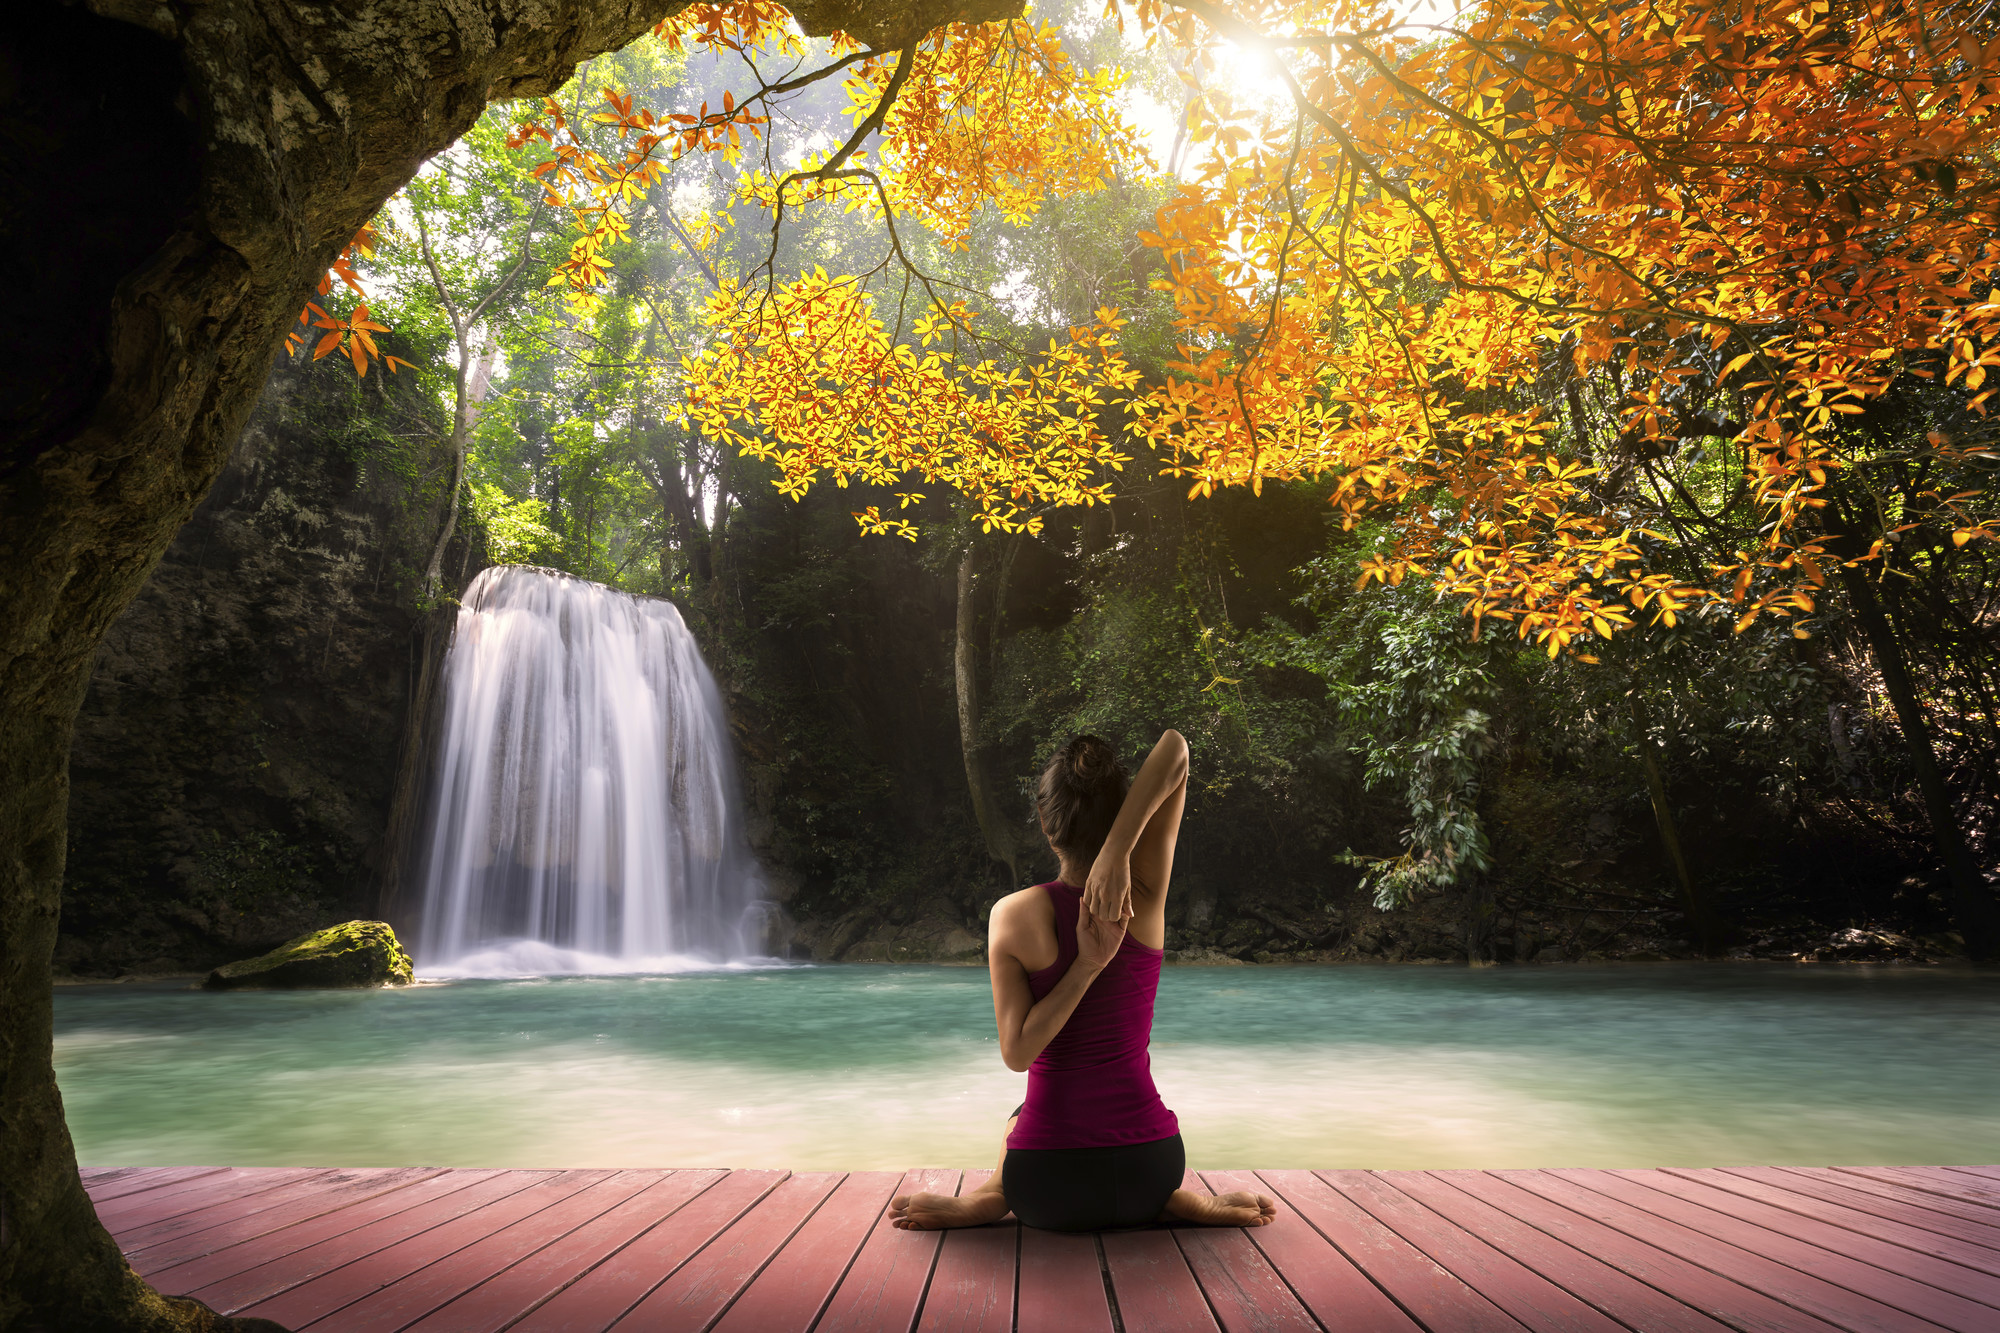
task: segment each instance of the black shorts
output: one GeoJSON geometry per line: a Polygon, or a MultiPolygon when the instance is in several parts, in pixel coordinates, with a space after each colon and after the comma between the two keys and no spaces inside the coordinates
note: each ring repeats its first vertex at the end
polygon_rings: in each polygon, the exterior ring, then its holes
{"type": "Polygon", "coordinates": [[[1053,1231],[1082,1232],[1146,1225],[1156,1221],[1184,1177],[1185,1157],[1182,1138],[1177,1134],[1164,1139],[1132,1145],[1055,1149],[1009,1149],[1004,1158],[1002,1190],[1013,1213],[1024,1225],[1053,1231]]]}

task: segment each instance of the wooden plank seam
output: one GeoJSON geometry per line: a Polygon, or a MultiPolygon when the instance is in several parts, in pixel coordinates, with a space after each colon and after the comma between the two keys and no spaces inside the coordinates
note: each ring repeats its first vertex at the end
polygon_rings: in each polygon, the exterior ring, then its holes
{"type": "MultiPolygon", "coordinates": [[[[943,1252],[943,1246],[941,1242],[933,1246],[921,1293],[911,1314],[909,1324],[903,1333],[913,1333],[921,1319],[923,1310],[929,1299],[932,1287],[943,1252]]],[[[963,1191],[963,1174],[960,1185],[961,1194],[963,1191]]]]}
{"type": "Polygon", "coordinates": [[[1101,1234],[1093,1234],[1093,1243],[1098,1264],[1100,1280],[1103,1286],[1108,1309],[1114,1333],[1126,1333],[1121,1312],[1116,1297],[1115,1286],[1112,1282],[1108,1260],[1105,1253],[1101,1234]]]}
{"type": "MultiPolygon", "coordinates": [[[[725,1318],[730,1310],[743,1296],[770,1265],[777,1260],[784,1250],[807,1224],[823,1209],[827,1208],[842,1186],[852,1176],[853,1172],[842,1172],[824,1196],[798,1220],[779,1242],[773,1246],[767,1255],[743,1280],[737,1288],[702,1326],[704,1331],[713,1328],[725,1318]]],[[[837,1281],[821,1302],[807,1326],[817,1323],[838,1286],[837,1281]]],[[[858,1243],[843,1270],[843,1277],[861,1248],[858,1243]]],[[[709,1244],[713,1244],[729,1229],[724,1227],[709,1244]]]]}
{"type": "MultiPolygon", "coordinates": [[[[1252,1241],[1253,1250],[1262,1261],[1270,1273],[1298,1305],[1299,1309],[1319,1328],[1331,1333],[1327,1324],[1317,1316],[1293,1282],[1279,1267],[1264,1256],[1261,1250],[1256,1250],[1252,1241]]],[[[1202,1291],[1218,1324],[1228,1331],[1230,1327],[1223,1319],[1214,1297],[1201,1280],[1200,1273],[1190,1260],[1190,1268],[1195,1277],[1197,1285],[1202,1291]]],[[[1246,1228],[1244,1238],[1249,1239],[1246,1228]]],[[[1185,1242],[1181,1245],[1185,1252],[1185,1242]]]]}
{"type": "Polygon", "coordinates": [[[806,1325],[808,1330],[816,1328],[831,1307],[832,1303],[853,1271],[867,1245],[868,1240],[881,1225],[881,1221],[891,1207],[896,1196],[896,1188],[892,1188],[889,1196],[868,1226],[862,1232],[839,1275],[829,1287],[806,1325]]]}
{"type": "MultiPolygon", "coordinates": [[[[1292,1208],[1293,1215],[1319,1235],[1390,1302],[1419,1328],[1429,1327],[1403,1300],[1399,1299],[1389,1286],[1363,1263],[1342,1247],[1322,1228],[1313,1222],[1295,1204],[1292,1208]]],[[[1256,1177],[1275,1193],[1282,1195],[1282,1191],[1267,1179],[1262,1171],[1257,1171],[1256,1177]]]]}
{"type": "MultiPolygon", "coordinates": [[[[792,1172],[785,1170],[778,1180],[744,1204],[741,1209],[716,1228],[710,1236],[665,1272],[606,1326],[613,1329],[649,1298],[677,1273],[684,1269],[765,1200],[779,1187],[792,1177],[792,1172]]],[[[720,1185],[730,1178],[726,1171],[710,1188],[720,1185]]],[[[695,1201],[691,1199],[674,1211],[678,1214],[695,1201]]],[[[604,1261],[592,1266],[593,1270],[614,1257],[607,1255],[604,1261]]],[[[701,1194],[709,1193],[706,1188],[701,1194]]],[[[640,1239],[635,1237],[633,1243],[640,1239]]]]}
{"type": "MultiPolygon", "coordinates": [[[[729,1178],[729,1172],[723,1171],[708,1183],[659,1218],[601,1256],[515,1316],[512,1323],[520,1323],[555,1301],[590,1275],[670,1221],[729,1178]]],[[[699,1250],[692,1252],[659,1279],[662,1283],[699,1250]]],[[[652,1292],[649,1288],[617,1317],[621,1318],[652,1292]]],[[[542,1248],[546,1249],[560,1242],[559,1236],[542,1248]]],[[[716,1230],[718,1235],[737,1219],[732,1218],[730,1223],[716,1230]]]]}

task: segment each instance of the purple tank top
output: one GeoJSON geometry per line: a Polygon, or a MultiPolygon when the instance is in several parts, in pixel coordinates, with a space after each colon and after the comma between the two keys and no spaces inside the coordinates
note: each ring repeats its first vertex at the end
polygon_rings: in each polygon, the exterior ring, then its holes
{"type": "MultiPolygon", "coordinates": [[[[1152,1142],[1178,1133],[1177,1117],[1163,1104],[1150,1073],[1149,1041],[1163,952],[1141,944],[1128,934],[1114,958],[1092,983],[1065,1024],[1030,1067],[1026,1100],[1006,1146],[1011,1149],[1054,1149],[1114,1146],[1152,1142]]],[[[1041,886],[1052,901],[1059,950],[1055,963],[1027,978],[1037,1003],[1056,987],[1078,955],[1077,918],[1082,891],[1058,880],[1041,886]]]]}

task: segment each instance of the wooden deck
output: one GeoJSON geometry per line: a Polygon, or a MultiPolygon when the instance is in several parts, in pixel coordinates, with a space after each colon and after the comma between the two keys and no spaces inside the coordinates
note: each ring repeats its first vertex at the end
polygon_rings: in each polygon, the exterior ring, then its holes
{"type": "Polygon", "coordinates": [[[1215,1172],[1189,1177],[1190,1188],[1263,1190],[1281,1200],[1278,1222],[1258,1230],[1178,1228],[1071,1237],[1002,1224],[941,1234],[900,1232],[887,1225],[884,1205],[897,1191],[972,1189],[986,1173],[949,1170],[849,1174],[743,1170],[95,1169],[83,1174],[101,1215],[137,1269],[161,1289],[302,1330],[683,1330],[944,1333],[1168,1333],[1331,1330],[1340,1333],[1721,1333],[1884,1333],[1906,1330],[2000,1333],[2000,1166],[1829,1169],[1215,1172]]]}

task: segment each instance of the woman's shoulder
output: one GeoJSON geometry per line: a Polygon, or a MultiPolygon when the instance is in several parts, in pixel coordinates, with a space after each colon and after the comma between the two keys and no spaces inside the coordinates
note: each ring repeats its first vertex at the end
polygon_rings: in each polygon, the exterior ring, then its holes
{"type": "Polygon", "coordinates": [[[1045,885],[1037,885],[1007,894],[996,901],[989,915],[989,957],[1012,956],[1031,972],[1045,964],[1045,957],[1058,948],[1054,906],[1045,885]]]}
{"type": "Polygon", "coordinates": [[[1032,918],[1052,916],[1052,907],[1047,885],[1036,885],[1017,890],[1001,897],[994,904],[990,913],[990,920],[998,921],[1004,916],[1011,918],[1027,917],[1032,918]]]}
{"type": "Polygon", "coordinates": [[[1007,894],[996,900],[989,914],[989,933],[996,937],[1009,933],[1024,931],[1039,935],[1053,930],[1054,910],[1046,885],[1036,885],[1007,894]]]}

